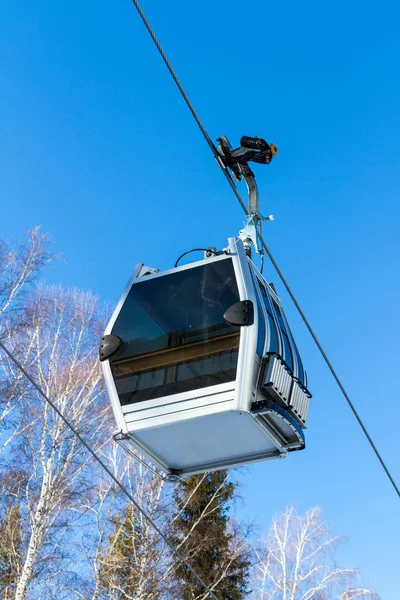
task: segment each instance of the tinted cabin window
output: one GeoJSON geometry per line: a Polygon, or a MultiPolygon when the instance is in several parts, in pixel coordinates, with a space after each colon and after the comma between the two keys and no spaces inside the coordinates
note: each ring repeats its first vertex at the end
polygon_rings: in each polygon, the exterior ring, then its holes
{"type": "Polygon", "coordinates": [[[282,317],[281,311],[277,303],[273,300],[272,300],[277,317],[278,322],[281,330],[283,344],[284,346],[284,355],[283,357],[287,365],[293,373],[294,370],[293,365],[293,358],[291,349],[289,339],[284,321],[282,317]]]}
{"type": "Polygon", "coordinates": [[[293,343],[294,350],[296,355],[298,368],[298,372],[297,376],[300,381],[304,386],[306,385],[304,369],[303,367],[301,358],[297,348],[295,344],[293,343]]]}
{"type": "Polygon", "coordinates": [[[239,328],[228,325],[223,318],[224,312],[239,299],[232,259],[228,258],[167,275],[149,279],[144,278],[133,284],[111,333],[120,337],[124,343],[118,354],[110,362],[120,400],[123,405],[192,390],[235,380],[239,342],[239,328]]]}
{"type": "Polygon", "coordinates": [[[265,308],[269,327],[270,335],[270,344],[268,350],[268,352],[278,353],[278,341],[276,327],[274,319],[271,310],[266,289],[264,285],[258,280],[259,285],[265,308]]]}
{"type": "Polygon", "coordinates": [[[302,361],[291,331],[289,326],[285,315],[283,314],[281,317],[285,324],[285,330],[289,336],[290,342],[290,347],[292,351],[296,356],[297,368],[297,377],[301,383],[305,386],[307,382],[306,381],[306,375],[304,371],[303,363],[302,361]]]}
{"type": "MultiPolygon", "coordinates": [[[[257,305],[258,313],[258,327],[257,344],[256,351],[258,355],[262,358],[264,353],[265,337],[265,325],[264,314],[263,309],[261,305],[260,296],[256,288],[255,289],[255,293],[257,305]]],[[[254,283],[259,281],[253,272],[251,268],[250,268],[253,280],[254,283]]]]}

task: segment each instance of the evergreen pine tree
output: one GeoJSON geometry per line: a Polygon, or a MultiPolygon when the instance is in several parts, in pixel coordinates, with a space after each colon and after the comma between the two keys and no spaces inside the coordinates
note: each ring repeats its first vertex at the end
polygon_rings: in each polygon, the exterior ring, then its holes
{"type": "MultiPolygon", "coordinates": [[[[175,521],[172,541],[181,551],[195,571],[212,590],[219,600],[242,600],[246,595],[250,564],[250,556],[247,546],[230,525],[228,514],[231,502],[234,498],[237,484],[230,482],[226,470],[192,476],[182,481],[177,487],[175,498],[179,512],[175,521]]],[[[176,567],[177,597],[183,600],[193,600],[204,597],[205,590],[183,563],[178,563],[176,567]]]]}

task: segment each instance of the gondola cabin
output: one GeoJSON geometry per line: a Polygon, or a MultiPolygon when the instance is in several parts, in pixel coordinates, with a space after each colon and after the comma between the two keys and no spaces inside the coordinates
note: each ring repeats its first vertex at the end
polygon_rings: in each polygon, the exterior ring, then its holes
{"type": "Polygon", "coordinates": [[[228,248],[222,253],[163,272],[137,265],[101,341],[100,354],[107,388],[120,434],[151,462],[169,475],[184,475],[223,468],[266,459],[286,456],[288,452],[303,449],[305,445],[303,430],[306,423],[310,395],[302,362],[276,292],[264,279],[247,255],[242,240],[231,237],[228,248]]]}

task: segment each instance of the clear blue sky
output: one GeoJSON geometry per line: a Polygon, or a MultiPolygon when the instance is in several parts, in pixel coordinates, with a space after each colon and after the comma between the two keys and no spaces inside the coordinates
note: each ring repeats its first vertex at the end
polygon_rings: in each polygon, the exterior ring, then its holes
{"type": "MultiPolygon", "coordinates": [[[[265,237],[399,483],[399,288],[399,142],[400,138],[399,11],[398,2],[284,2],[193,1],[153,2],[143,0],[143,7],[212,138],[225,134],[236,144],[242,134],[262,136],[278,145],[280,154],[269,167],[256,167],[264,212],[277,218],[265,226],[265,237]]],[[[51,2],[47,0],[2,1],[0,28],[0,149],[1,203],[0,234],[21,237],[25,229],[39,224],[51,235],[65,259],[49,275],[49,280],[94,290],[104,301],[116,302],[135,263],[141,261],[161,269],[171,266],[179,253],[199,245],[221,246],[242,227],[242,214],[129,0],[51,2]]],[[[250,468],[242,475],[244,504],[239,511],[266,527],[272,514],[294,500],[302,510],[319,503],[335,531],[350,536],[342,559],[362,570],[365,581],[376,587],[384,600],[399,600],[400,529],[398,500],[272,269],[267,265],[266,274],[277,285],[306,364],[313,398],[307,433],[307,449],[283,461],[267,462],[250,468]]]]}

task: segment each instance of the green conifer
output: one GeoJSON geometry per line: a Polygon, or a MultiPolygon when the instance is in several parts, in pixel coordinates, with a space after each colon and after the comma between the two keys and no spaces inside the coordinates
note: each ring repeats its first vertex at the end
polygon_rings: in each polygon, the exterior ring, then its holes
{"type": "MultiPolygon", "coordinates": [[[[177,487],[175,498],[179,512],[174,527],[172,542],[177,545],[192,567],[211,589],[219,600],[242,600],[247,594],[247,587],[250,564],[250,555],[245,544],[238,544],[237,535],[230,526],[228,513],[238,485],[230,481],[226,471],[222,470],[216,472],[192,476],[182,481],[177,487]]],[[[177,586],[176,596],[183,600],[191,600],[204,597],[204,589],[183,563],[176,566],[177,586]]]]}

